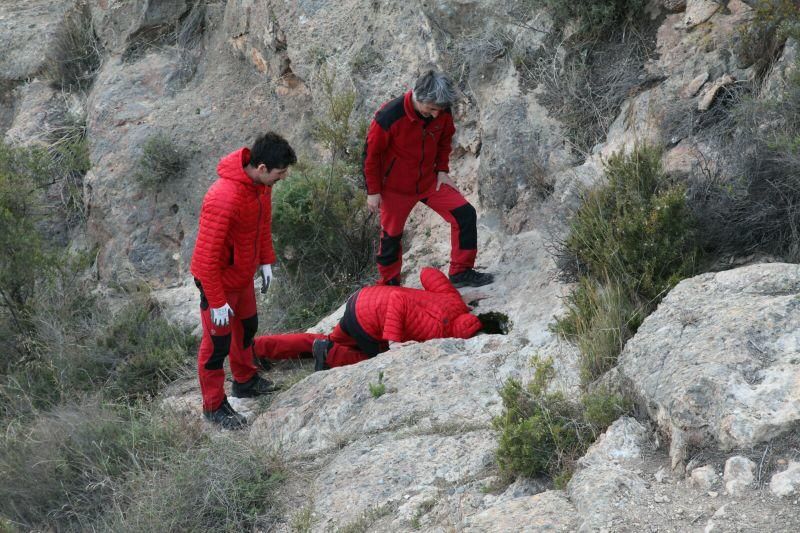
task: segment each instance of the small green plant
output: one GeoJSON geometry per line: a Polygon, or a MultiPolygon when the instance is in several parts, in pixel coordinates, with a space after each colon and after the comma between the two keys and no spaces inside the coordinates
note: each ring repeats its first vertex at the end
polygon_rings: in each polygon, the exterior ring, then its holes
{"type": "Polygon", "coordinates": [[[331,157],[330,167],[331,173],[342,170],[353,172],[360,165],[362,149],[368,124],[363,118],[354,123],[352,116],[356,100],[356,93],[352,91],[337,91],[335,75],[329,73],[323,65],[319,73],[319,81],[322,88],[322,95],[324,102],[325,115],[314,121],[313,136],[329,150],[331,157]],[[337,167],[338,162],[345,162],[346,168],[337,167]]]}
{"type": "Polygon", "coordinates": [[[138,169],[135,175],[137,180],[146,187],[151,188],[157,187],[164,183],[177,180],[183,176],[188,159],[188,155],[184,149],[176,144],[170,137],[163,133],[156,133],[148,138],[143,145],[142,154],[138,162],[138,169]]]}
{"type": "Polygon", "coordinates": [[[569,400],[561,392],[551,392],[547,390],[553,375],[552,359],[538,359],[534,360],[535,371],[533,379],[525,386],[513,379],[506,382],[500,391],[503,404],[503,413],[493,419],[493,426],[499,433],[499,443],[497,457],[501,472],[508,476],[520,475],[530,477],[546,475],[558,480],[570,475],[576,460],[583,455],[594,440],[617,418],[627,412],[629,404],[621,397],[602,391],[596,391],[578,401],[569,400]]]}
{"type": "Polygon", "coordinates": [[[378,371],[378,379],[377,383],[368,383],[369,390],[373,398],[378,398],[385,394],[386,390],[385,384],[383,381],[384,375],[383,371],[378,371]]]}
{"type": "Polygon", "coordinates": [[[291,520],[290,528],[292,532],[301,533],[310,533],[312,529],[314,521],[313,510],[313,506],[309,504],[303,507],[301,510],[294,514],[291,520]]]}
{"type": "Polygon", "coordinates": [[[87,2],[80,2],[75,9],[67,15],[55,35],[48,58],[49,75],[54,87],[66,91],[87,90],[93,82],[101,63],[101,47],[100,42],[95,33],[89,6],[87,2]]]}
{"type": "Polygon", "coordinates": [[[396,508],[390,504],[385,504],[379,506],[371,507],[363,511],[359,517],[337,529],[337,533],[366,533],[374,523],[382,518],[391,514],[396,508]]]}

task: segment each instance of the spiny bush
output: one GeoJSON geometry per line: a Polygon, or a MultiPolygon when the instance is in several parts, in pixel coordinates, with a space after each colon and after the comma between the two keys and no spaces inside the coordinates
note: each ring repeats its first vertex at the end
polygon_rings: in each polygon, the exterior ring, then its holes
{"type": "Polygon", "coordinates": [[[17,337],[23,343],[16,355],[6,359],[0,369],[0,397],[3,406],[0,413],[6,417],[17,417],[67,401],[77,394],[99,391],[109,400],[132,402],[154,396],[163,384],[174,380],[187,368],[196,347],[196,340],[185,330],[168,323],[162,315],[158,304],[146,297],[136,298],[112,317],[89,292],[87,283],[66,268],[47,281],[38,294],[36,305],[29,309],[31,329],[26,335],[17,337]]]}
{"type": "Polygon", "coordinates": [[[766,253],[791,262],[800,261],[800,189],[796,178],[800,169],[800,75],[791,74],[783,91],[777,95],[763,99],[748,97],[739,99],[729,112],[728,127],[713,136],[711,140],[719,153],[693,179],[689,199],[692,210],[702,226],[705,245],[716,255],[724,257],[766,253]]]}
{"type": "Polygon", "coordinates": [[[188,160],[188,155],[185,149],[177,145],[173,139],[163,133],[159,132],[149,137],[145,142],[142,149],[142,154],[138,162],[138,169],[135,175],[136,179],[144,186],[150,188],[155,188],[166,182],[178,180],[183,174],[188,160]]]}
{"type": "Polygon", "coordinates": [[[21,329],[23,317],[19,314],[33,292],[36,276],[40,270],[47,268],[49,261],[45,253],[43,240],[37,229],[37,224],[43,215],[38,209],[39,190],[47,185],[53,163],[45,150],[38,148],[17,148],[0,141],[0,296],[4,308],[21,329]]]}
{"type": "Polygon", "coordinates": [[[315,119],[313,131],[314,138],[325,146],[330,154],[330,171],[345,172],[351,174],[358,173],[357,168],[361,163],[362,148],[368,125],[367,121],[363,118],[354,122],[352,117],[357,95],[352,91],[336,91],[335,75],[329,73],[324,65],[319,72],[319,82],[322,89],[322,95],[325,113],[322,117],[315,119]],[[344,166],[338,165],[344,162],[344,166]]]}
{"type": "Polygon", "coordinates": [[[582,384],[587,387],[615,365],[625,343],[665,294],[679,281],[696,273],[704,257],[703,241],[697,232],[696,222],[688,205],[684,186],[671,180],[661,169],[661,150],[648,146],[638,146],[628,155],[616,154],[607,161],[605,167],[606,183],[586,192],[582,204],[572,218],[567,236],[560,245],[557,258],[563,279],[579,282],[566,299],[566,313],[551,328],[579,348],[582,384]]]}
{"type": "Polygon", "coordinates": [[[0,513],[27,529],[80,530],[91,529],[92,520],[102,513],[129,472],[139,470],[146,471],[157,466],[168,457],[194,445],[201,436],[196,429],[172,419],[165,419],[150,410],[106,404],[92,399],[81,403],[71,403],[45,413],[40,413],[29,423],[18,421],[8,427],[0,439],[0,470],[5,481],[0,486],[0,513]]]}
{"type": "Polygon", "coordinates": [[[163,384],[173,381],[187,368],[196,349],[196,340],[188,330],[170,324],[163,316],[159,304],[153,300],[145,298],[135,299],[116,315],[98,344],[97,352],[113,361],[108,384],[110,394],[129,401],[137,400],[154,396],[163,384]]]}
{"type": "Polygon", "coordinates": [[[644,9],[647,4],[646,0],[584,0],[580,2],[564,2],[560,0],[527,0],[529,5],[535,9],[546,8],[553,17],[555,27],[561,27],[568,24],[574,24],[579,32],[586,38],[595,38],[609,32],[619,32],[629,25],[634,24],[644,15],[644,9]]]}
{"type": "Polygon", "coordinates": [[[608,278],[639,295],[648,302],[656,301],[679,280],[692,275],[695,271],[701,254],[692,215],[686,204],[684,186],[671,181],[663,171],[661,164],[661,150],[647,146],[638,146],[629,155],[615,154],[604,164],[607,184],[586,192],[583,202],[570,223],[569,233],[564,242],[562,262],[567,273],[582,272],[601,282],[608,278]]]}
{"type": "Polygon", "coordinates": [[[364,120],[353,124],[352,117],[356,94],[350,92],[336,93],[334,80],[323,68],[320,73],[326,113],[316,121],[315,136],[329,151],[330,159],[324,165],[297,164],[291,177],[274,190],[272,226],[277,257],[285,275],[284,282],[275,285],[276,296],[282,303],[283,316],[279,318],[278,328],[295,329],[308,327],[336,307],[367,278],[373,276],[377,229],[371,216],[366,209],[364,195],[360,188],[360,155],[366,128],[364,120]]]}
{"type": "Polygon", "coordinates": [[[515,379],[508,380],[499,392],[503,403],[503,412],[493,419],[493,426],[499,434],[499,443],[496,455],[501,471],[508,476],[534,477],[544,475],[553,478],[567,479],[577,460],[611,423],[630,409],[629,403],[620,397],[599,390],[579,401],[570,400],[559,392],[546,392],[553,373],[551,360],[537,360],[535,377],[525,386],[515,379]]]}
{"type": "Polygon", "coordinates": [[[632,337],[642,320],[643,306],[634,294],[623,287],[610,281],[601,283],[582,276],[579,282],[566,298],[567,314],[557,319],[552,327],[554,332],[575,343],[580,352],[580,367],[582,383],[588,384],[615,366],[619,355],[628,339],[632,337]]]}
{"type": "Polygon", "coordinates": [[[734,52],[742,69],[753,65],[758,79],[763,77],[780,54],[788,37],[796,39],[800,38],[800,6],[794,0],[759,0],[755,2],[752,19],[742,25],[739,29],[739,37],[734,46],[734,52]]]}
{"type": "Polygon", "coordinates": [[[101,64],[101,46],[93,27],[90,9],[86,2],[82,2],[67,15],[63,23],[56,33],[48,55],[49,73],[53,85],[57,88],[65,91],[86,90],[90,87],[101,64]]]}
{"type": "Polygon", "coordinates": [[[373,267],[375,229],[365,208],[365,199],[340,170],[301,166],[274,193],[272,226],[275,237],[276,254],[289,282],[276,285],[280,300],[285,303],[286,326],[292,328],[307,326],[337,306],[350,293],[355,290],[372,271],[373,267]]]}
{"type": "Polygon", "coordinates": [[[189,449],[170,449],[154,467],[147,469],[137,469],[136,473],[118,487],[114,494],[114,504],[102,521],[107,530],[125,532],[178,531],[220,531],[233,532],[271,529],[278,517],[270,496],[285,478],[281,465],[264,450],[247,442],[234,439],[204,439],[189,449]]]}

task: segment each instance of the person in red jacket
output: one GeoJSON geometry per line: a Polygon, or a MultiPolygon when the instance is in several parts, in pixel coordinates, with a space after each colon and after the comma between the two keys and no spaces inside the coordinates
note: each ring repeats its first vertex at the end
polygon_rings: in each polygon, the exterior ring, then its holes
{"type": "Polygon", "coordinates": [[[238,429],[246,426],[246,419],[231,407],[224,392],[224,359],[229,355],[233,379],[232,394],[236,397],[252,397],[275,390],[271,382],[259,376],[252,357],[252,346],[258,324],[253,278],[257,271],[262,279],[262,293],[272,279],[271,265],[275,260],[271,232],[271,189],[274,184],[287,176],[289,166],[296,163],[296,156],[288,142],[276,133],[269,132],[257,138],[252,148],[243,147],[222,158],[217,167],[218,178],[207,191],[202,204],[197,237],[190,268],[200,292],[200,308],[203,333],[198,353],[198,369],[205,418],[227,429],[238,429]]]}
{"type": "Polygon", "coordinates": [[[426,204],[451,225],[451,254],[449,272],[450,279],[456,287],[485,285],[494,281],[491,274],[478,272],[473,268],[477,253],[477,230],[475,209],[460,193],[449,176],[449,157],[455,128],[450,108],[457,98],[452,80],[442,72],[429,70],[417,80],[413,90],[384,104],[376,114],[368,130],[363,170],[367,189],[367,206],[372,213],[380,213],[381,232],[377,262],[381,284],[399,285],[402,259],[401,241],[405,223],[413,207],[419,202],[426,204]]]}
{"type": "Polygon", "coordinates": [[[379,285],[361,288],[348,299],[344,315],[338,324],[329,335],[305,333],[260,336],[255,339],[255,357],[270,359],[288,359],[312,355],[315,359],[315,371],[358,363],[388,350],[390,342],[423,341],[445,337],[470,338],[483,328],[480,320],[469,312],[459,293],[440,270],[428,267],[419,273],[423,289],[415,289],[395,286],[379,285]]]}

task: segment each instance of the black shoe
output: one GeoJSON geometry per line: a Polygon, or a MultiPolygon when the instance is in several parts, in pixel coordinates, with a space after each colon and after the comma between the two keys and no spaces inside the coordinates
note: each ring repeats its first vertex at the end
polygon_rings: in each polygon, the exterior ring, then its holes
{"type": "Polygon", "coordinates": [[[204,411],[204,417],[209,421],[227,430],[239,430],[247,427],[247,421],[245,416],[236,412],[225,398],[218,409],[211,411],[204,411]]]}
{"type": "Polygon", "coordinates": [[[239,398],[246,398],[260,396],[273,392],[278,389],[272,381],[262,378],[260,375],[256,374],[248,381],[244,383],[239,383],[234,380],[232,388],[232,396],[239,398]]]}
{"type": "Polygon", "coordinates": [[[449,276],[449,278],[454,287],[458,288],[463,287],[477,287],[487,285],[493,283],[494,279],[493,274],[487,273],[481,273],[471,268],[462,272],[449,276]]]}
{"type": "Polygon", "coordinates": [[[332,345],[332,341],[325,339],[315,339],[312,345],[312,352],[315,362],[314,371],[321,371],[330,369],[326,362],[327,355],[332,345]]]}

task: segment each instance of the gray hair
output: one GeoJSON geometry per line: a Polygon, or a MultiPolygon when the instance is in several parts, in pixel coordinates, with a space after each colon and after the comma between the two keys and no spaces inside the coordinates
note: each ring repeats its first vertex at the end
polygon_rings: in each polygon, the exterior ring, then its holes
{"type": "Polygon", "coordinates": [[[443,108],[449,107],[457,101],[457,93],[452,79],[446,74],[440,71],[430,69],[420,76],[415,83],[413,90],[413,95],[417,102],[434,104],[443,108]]]}

